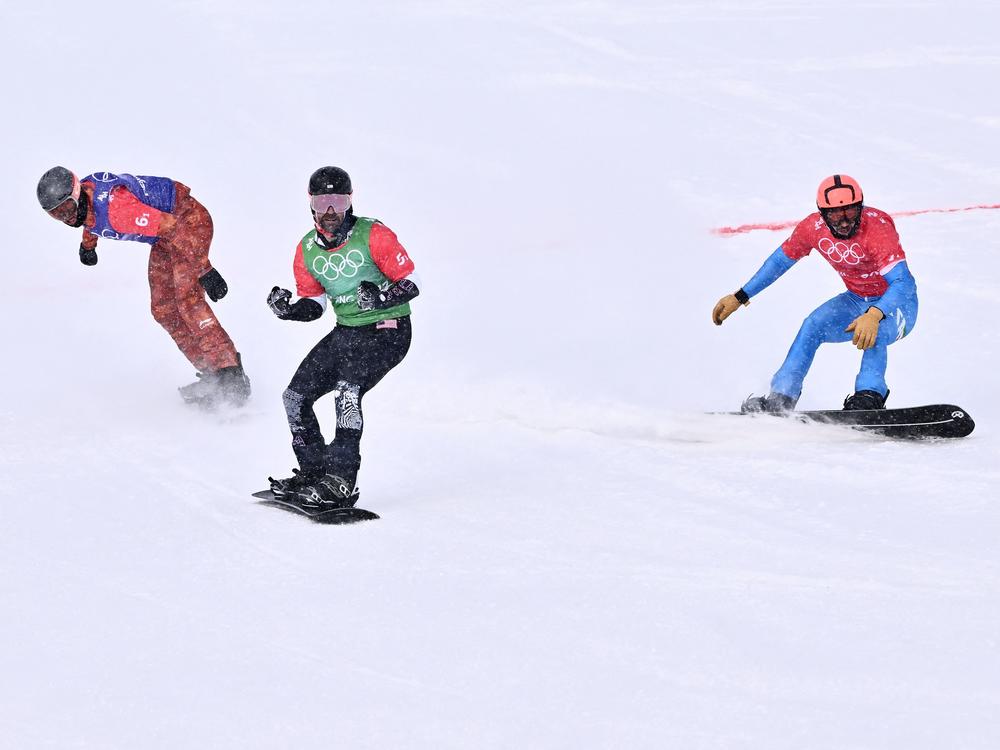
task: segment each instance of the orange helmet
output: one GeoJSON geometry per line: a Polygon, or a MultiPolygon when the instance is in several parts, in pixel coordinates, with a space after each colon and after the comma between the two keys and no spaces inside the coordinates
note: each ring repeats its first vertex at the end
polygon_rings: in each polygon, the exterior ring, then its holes
{"type": "Polygon", "coordinates": [[[828,177],[821,182],[817,192],[817,208],[826,209],[862,203],[863,199],[862,189],[857,181],[850,176],[837,174],[828,177]]]}

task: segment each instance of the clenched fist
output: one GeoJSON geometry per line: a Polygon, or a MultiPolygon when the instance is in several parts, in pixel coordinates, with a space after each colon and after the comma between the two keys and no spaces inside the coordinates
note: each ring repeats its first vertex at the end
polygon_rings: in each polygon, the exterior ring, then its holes
{"type": "Polygon", "coordinates": [[[290,291],[277,286],[272,288],[267,298],[267,304],[275,315],[280,319],[287,319],[291,312],[291,305],[288,303],[292,295],[290,291]]]}

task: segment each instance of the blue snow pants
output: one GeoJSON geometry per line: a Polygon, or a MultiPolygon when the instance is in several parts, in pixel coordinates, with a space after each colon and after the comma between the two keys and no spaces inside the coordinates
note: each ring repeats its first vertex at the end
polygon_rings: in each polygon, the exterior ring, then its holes
{"type": "MultiPolygon", "coordinates": [[[[811,366],[819,346],[824,343],[840,343],[853,341],[853,333],[844,331],[853,320],[877,304],[881,297],[863,297],[847,291],[831,299],[812,312],[804,321],[782,365],[771,381],[771,390],[797,399],[800,395],[805,377],[811,366]]],[[[875,345],[863,353],[861,367],[855,381],[855,391],[868,390],[875,391],[886,397],[888,389],[885,379],[888,346],[910,333],[916,322],[918,307],[916,294],[907,297],[893,310],[883,310],[886,316],[881,322],[875,345]]]]}

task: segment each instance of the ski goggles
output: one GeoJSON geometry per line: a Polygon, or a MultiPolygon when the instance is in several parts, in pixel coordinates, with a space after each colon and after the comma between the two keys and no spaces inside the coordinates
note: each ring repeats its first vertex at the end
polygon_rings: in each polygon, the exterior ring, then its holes
{"type": "Polygon", "coordinates": [[[352,194],[319,194],[310,197],[310,204],[312,209],[317,215],[322,216],[332,207],[337,214],[346,212],[351,205],[352,201],[352,194]]]}
{"type": "Polygon", "coordinates": [[[836,223],[844,220],[853,221],[857,220],[861,216],[862,204],[854,204],[846,206],[833,208],[826,208],[822,209],[823,215],[829,220],[836,223]]]}

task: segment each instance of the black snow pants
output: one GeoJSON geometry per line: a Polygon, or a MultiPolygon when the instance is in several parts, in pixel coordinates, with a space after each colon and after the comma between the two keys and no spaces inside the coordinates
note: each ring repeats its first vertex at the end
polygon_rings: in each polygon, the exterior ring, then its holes
{"type": "Polygon", "coordinates": [[[335,474],[354,486],[360,465],[360,441],[363,429],[362,400],[365,394],[406,356],[411,342],[411,327],[409,315],[387,321],[358,327],[337,326],[310,351],[299,366],[282,398],[292,436],[292,445],[302,472],[309,475],[335,474]],[[336,437],[326,446],[314,409],[314,403],[323,396],[336,391],[336,437]]]}

